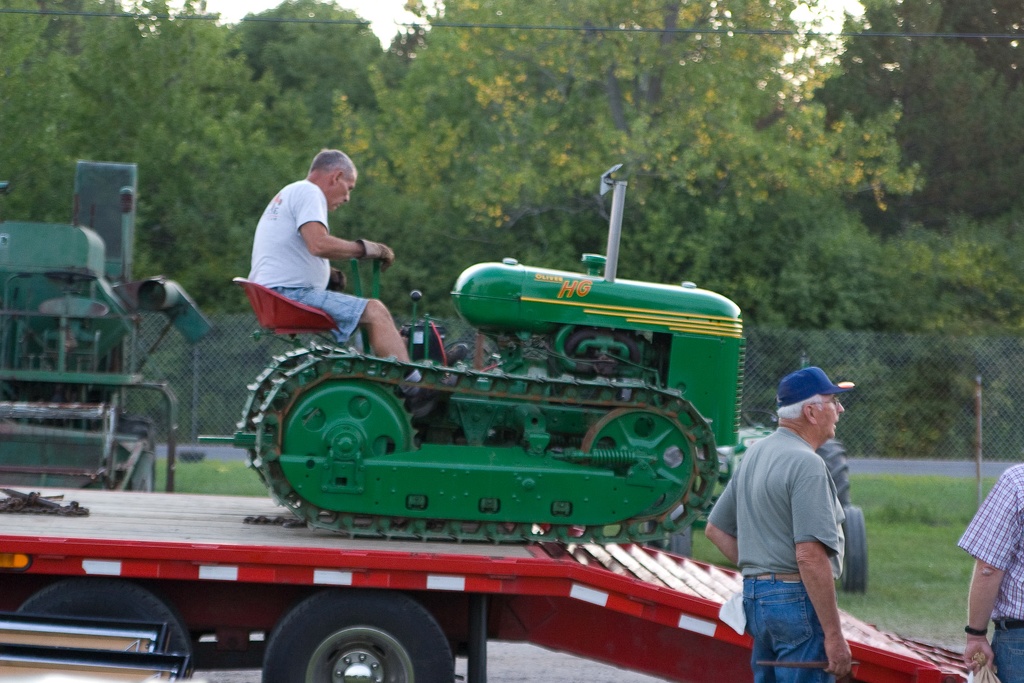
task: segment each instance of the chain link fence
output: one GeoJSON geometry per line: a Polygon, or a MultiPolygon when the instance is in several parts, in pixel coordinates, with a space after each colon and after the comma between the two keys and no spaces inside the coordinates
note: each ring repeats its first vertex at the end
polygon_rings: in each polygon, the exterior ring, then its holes
{"type": "MultiPolygon", "coordinates": [[[[1018,461],[1024,451],[1024,428],[1014,410],[1024,399],[1024,341],[1014,337],[958,337],[829,331],[798,331],[748,327],[743,399],[743,412],[749,420],[762,423],[773,409],[778,379],[806,363],[821,366],[833,381],[852,380],[858,387],[843,397],[844,413],[836,430],[850,456],[913,459],[974,460],[980,433],[985,460],[1018,461]]],[[[193,347],[169,331],[147,360],[142,372],[148,379],[166,381],[178,399],[179,444],[196,443],[200,434],[232,435],[249,395],[248,388],[274,355],[288,351],[290,344],[268,335],[255,339],[256,322],[251,313],[209,316],[214,331],[193,347]]],[[[145,415],[163,415],[159,399],[150,392],[130,396],[130,410],[145,415]]],[[[458,319],[437,321],[447,329],[447,340],[472,339],[473,331],[458,319]]],[[[141,334],[145,349],[162,337],[163,322],[146,321],[141,334]]],[[[166,419],[157,419],[160,433],[167,434],[166,419]]]]}

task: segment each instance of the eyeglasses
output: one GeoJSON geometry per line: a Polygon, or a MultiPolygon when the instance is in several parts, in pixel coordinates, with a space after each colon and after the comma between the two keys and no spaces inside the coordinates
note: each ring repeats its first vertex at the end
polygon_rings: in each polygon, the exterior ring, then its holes
{"type": "Polygon", "coordinates": [[[815,405],[823,405],[831,403],[838,407],[842,407],[842,404],[839,399],[837,395],[830,395],[830,396],[819,401],[812,403],[815,405]]]}

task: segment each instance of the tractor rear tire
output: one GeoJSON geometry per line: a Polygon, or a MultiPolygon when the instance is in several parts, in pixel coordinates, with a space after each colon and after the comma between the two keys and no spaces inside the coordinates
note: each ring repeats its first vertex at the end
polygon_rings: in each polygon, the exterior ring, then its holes
{"type": "Polygon", "coordinates": [[[845,448],[841,442],[835,439],[830,439],[817,450],[818,455],[824,460],[831,474],[836,487],[839,500],[842,507],[847,507],[851,504],[850,491],[849,470],[845,448]]]}
{"type": "Polygon", "coordinates": [[[271,633],[264,659],[262,683],[317,683],[334,680],[379,680],[391,683],[415,683],[454,680],[454,659],[444,632],[430,613],[415,600],[404,594],[362,590],[318,592],[301,601],[278,622],[271,633]]]}
{"type": "Polygon", "coordinates": [[[74,617],[166,623],[168,631],[168,650],[175,653],[192,655],[192,644],[187,625],[174,606],[159,597],[148,589],[127,580],[98,578],[71,578],[58,581],[41,589],[28,598],[19,608],[18,612],[64,617],[74,617]]]}
{"type": "Polygon", "coordinates": [[[843,525],[845,538],[845,551],[841,583],[844,591],[852,593],[865,593],[867,587],[868,565],[868,554],[865,522],[862,510],[856,506],[849,505],[844,507],[846,519],[843,525]]]}

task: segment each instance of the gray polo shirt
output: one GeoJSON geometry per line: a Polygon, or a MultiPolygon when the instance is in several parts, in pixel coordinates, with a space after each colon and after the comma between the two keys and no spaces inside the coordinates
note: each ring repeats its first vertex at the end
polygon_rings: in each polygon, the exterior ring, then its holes
{"type": "Polygon", "coordinates": [[[776,432],[757,442],[745,453],[739,466],[709,516],[709,521],[723,531],[737,538],[739,566],[744,577],[765,573],[795,573],[799,570],[796,558],[796,543],[818,540],[828,549],[834,578],[840,577],[845,546],[841,525],[845,518],[834,483],[825,463],[803,439],[789,429],[779,428],[776,432]]]}

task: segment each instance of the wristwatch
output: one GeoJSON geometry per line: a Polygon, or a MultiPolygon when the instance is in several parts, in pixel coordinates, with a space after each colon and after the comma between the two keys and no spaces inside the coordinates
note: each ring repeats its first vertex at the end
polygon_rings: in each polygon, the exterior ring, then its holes
{"type": "Polygon", "coordinates": [[[968,625],[964,629],[967,634],[974,636],[987,636],[987,626],[983,629],[976,629],[968,625]]]}

